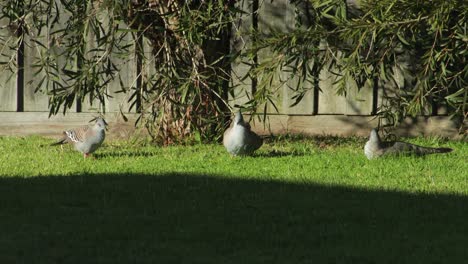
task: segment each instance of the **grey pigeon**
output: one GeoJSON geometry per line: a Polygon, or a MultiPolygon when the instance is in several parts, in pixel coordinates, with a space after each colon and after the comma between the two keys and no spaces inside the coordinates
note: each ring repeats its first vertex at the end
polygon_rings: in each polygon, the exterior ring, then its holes
{"type": "Polygon", "coordinates": [[[75,149],[83,154],[85,158],[95,151],[100,147],[103,142],[105,138],[105,131],[107,124],[104,119],[100,117],[96,119],[96,123],[92,126],[85,126],[78,128],[64,131],[63,136],[58,142],[51,144],[51,146],[64,144],[69,143],[74,145],[75,149]]]}
{"type": "Polygon", "coordinates": [[[376,129],[372,129],[369,139],[366,143],[364,148],[364,152],[366,156],[369,160],[383,156],[392,155],[412,155],[421,156],[429,154],[440,153],[447,153],[452,151],[452,148],[434,148],[424,147],[404,142],[395,141],[389,142],[383,142],[380,138],[376,129]]]}
{"type": "Polygon", "coordinates": [[[239,110],[236,114],[234,119],[229,128],[225,131],[223,139],[223,144],[227,151],[232,155],[250,155],[256,150],[263,144],[263,140],[255,133],[251,129],[249,123],[244,122],[243,116],[239,110]]]}

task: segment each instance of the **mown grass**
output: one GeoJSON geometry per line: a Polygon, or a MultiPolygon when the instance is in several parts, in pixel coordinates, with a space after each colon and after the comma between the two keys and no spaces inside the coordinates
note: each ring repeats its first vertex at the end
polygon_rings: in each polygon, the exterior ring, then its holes
{"type": "Polygon", "coordinates": [[[96,152],[96,159],[85,159],[70,148],[40,146],[52,140],[35,137],[20,138],[0,137],[1,162],[0,167],[0,263],[461,263],[467,259],[468,231],[468,146],[465,142],[418,138],[410,141],[421,145],[453,147],[455,151],[449,154],[421,157],[394,157],[368,161],[361,150],[366,139],[321,137],[311,139],[285,138],[268,141],[254,157],[231,158],[220,145],[178,146],[163,148],[149,146],[139,147],[123,142],[109,142],[96,152]]]}

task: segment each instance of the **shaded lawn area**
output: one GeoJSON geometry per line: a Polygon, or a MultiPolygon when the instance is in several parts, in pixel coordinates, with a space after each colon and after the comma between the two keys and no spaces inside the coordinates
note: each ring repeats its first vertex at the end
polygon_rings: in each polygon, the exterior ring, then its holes
{"type": "Polygon", "coordinates": [[[414,143],[454,147],[456,152],[446,155],[434,155],[423,158],[405,157],[368,161],[362,153],[362,139],[339,139],[281,140],[266,144],[255,157],[230,158],[219,145],[159,148],[155,147],[133,147],[117,142],[104,146],[95,160],[85,160],[77,153],[69,149],[38,147],[49,140],[38,138],[0,138],[1,163],[0,174],[0,263],[463,263],[468,257],[468,187],[467,143],[417,139],[414,143]]]}

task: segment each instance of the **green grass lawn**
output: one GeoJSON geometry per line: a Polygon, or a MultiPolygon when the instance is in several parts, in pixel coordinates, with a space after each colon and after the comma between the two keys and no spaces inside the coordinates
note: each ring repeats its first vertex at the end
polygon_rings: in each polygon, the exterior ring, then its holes
{"type": "Polygon", "coordinates": [[[321,137],[310,139],[285,138],[267,142],[254,157],[231,158],[221,145],[178,146],[163,148],[149,146],[139,147],[123,142],[107,142],[96,154],[96,159],[83,159],[82,155],[68,147],[40,147],[52,140],[36,137],[18,138],[0,137],[0,263],[316,263],[462,263],[468,259],[468,143],[435,139],[411,139],[413,143],[431,146],[446,146],[456,149],[453,153],[420,157],[393,157],[370,161],[365,158],[362,148],[366,139],[321,137]]]}

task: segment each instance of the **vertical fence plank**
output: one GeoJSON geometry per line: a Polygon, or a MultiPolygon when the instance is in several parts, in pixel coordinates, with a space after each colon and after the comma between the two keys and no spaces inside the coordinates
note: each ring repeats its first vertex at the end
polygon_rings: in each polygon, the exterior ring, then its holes
{"type": "MultiPolygon", "coordinates": [[[[98,48],[97,46],[97,41],[98,41],[97,37],[92,30],[90,30],[87,37],[87,41],[85,47],[85,56],[88,56],[88,59],[95,61],[100,61],[100,56],[104,55],[105,51],[99,50],[94,50],[98,48]]],[[[81,112],[92,113],[96,113],[100,112],[101,113],[105,111],[103,103],[99,99],[90,97],[92,95],[88,94],[83,100],[81,104],[81,112]]],[[[108,30],[109,24],[109,14],[105,11],[101,11],[96,14],[96,19],[101,23],[102,27],[105,31],[108,30]]],[[[109,33],[107,32],[100,32],[101,36],[109,33]]],[[[103,101],[106,103],[106,100],[103,101]]]]}
{"type": "Polygon", "coordinates": [[[336,80],[336,76],[331,73],[327,71],[322,71],[320,75],[320,79],[319,84],[321,91],[319,95],[319,99],[318,114],[344,114],[346,111],[346,97],[342,96],[336,94],[336,88],[334,84],[336,80]]]}
{"type": "Polygon", "coordinates": [[[378,79],[378,109],[381,110],[389,107],[389,99],[397,95],[399,89],[404,88],[406,82],[410,80],[404,80],[410,76],[405,76],[404,71],[410,67],[408,63],[401,60],[398,66],[393,66],[393,76],[389,76],[389,78],[384,80],[385,79],[378,79]]]}
{"type": "Polygon", "coordinates": [[[363,87],[358,87],[357,83],[353,80],[348,80],[347,84],[346,107],[346,115],[371,115],[373,111],[373,95],[374,97],[373,88],[373,82],[371,81],[366,82],[363,87]]]}
{"type": "MultiPolygon", "coordinates": [[[[31,35],[25,36],[24,61],[24,111],[30,111],[49,112],[49,103],[48,86],[50,87],[53,81],[66,87],[67,83],[60,71],[64,69],[72,70],[76,69],[76,60],[65,55],[65,48],[60,45],[58,35],[60,31],[65,28],[66,22],[71,16],[62,6],[61,1],[55,1],[55,7],[52,11],[51,16],[59,15],[59,23],[50,24],[46,27],[42,28],[40,32],[35,32],[31,35]],[[46,74],[40,67],[41,63],[47,56],[54,59],[53,62],[59,71],[56,72],[57,76],[49,75],[49,79],[45,78],[46,74]],[[54,13],[59,11],[59,14],[54,13]]],[[[66,112],[76,112],[76,106],[72,105],[66,112]]]]}
{"type": "MultiPolygon", "coordinates": [[[[133,38],[131,33],[127,32],[121,32],[115,37],[122,38],[122,42],[119,46],[131,45],[128,49],[129,54],[121,56],[115,55],[113,57],[113,62],[119,67],[120,71],[114,80],[107,85],[108,94],[113,98],[106,98],[106,112],[119,112],[128,113],[130,104],[129,105],[128,101],[132,87],[135,88],[137,85],[137,64],[135,39],[133,38]],[[126,92],[120,92],[123,88],[126,92]]],[[[118,27],[125,29],[128,27],[121,23],[118,27]]]]}
{"type": "MultiPolygon", "coordinates": [[[[347,105],[345,97],[337,94],[337,84],[336,86],[337,77],[332,68],[331,70],[328,70],[329,67],[325,67],[325,69],[320,72],[319,79],[319,86],[321,90],[318,101],[318,114],[344,114],[346,111],[347,105]]],[[[322,43],[321,45],[327,45],[322,43]]]]}
{"type": "MultiPolygon", "coordinates": [[[[392,67],[393,76],[388,76],[387,80],[379,79],[378,96],[378,109],[382,109],[389,108],[391,99],[396,97],[401,93],[400,89],[404,90],[410,85],[414,85],[415,81],[415,77],[411,75],[411,71],[417,67],[415,62],[412,61],[414,56],[413,51],[405,51],[403,54],[398,56],[396,65],[392,67]]],[[[433,108],[438,106],[433,106],[432,102],[428,102],[428,105],[422,110],[421,115],[425,116],[429,116],[433,114],[433,108]]],[[[386,120],[389,122],[393,124],[393,120],[386,120]]]]}
{"type": "MultiPolygon", "coordinates": [[[[250,67],[248,64],[252,64],[254,61],[248,61],[244,58],[237,57],[231,64],[231,92],[229,95],[229,102],[231,106],[244,104],[250,100],[252,91],[252,80],[248,75],[250,67]]],[[[244,11],[244,12],[235,23],[232,24],[231,49],[233,53],[239,52],[249,48],[252,46],[252,40],[250,34],[253,24],[253,2],[259,0],[248,1],[250,0],[242,0],[235,3],[236,7],[244,11]]]]}
{"type": "MultiPolygon", "coordinates": [[[[30,36],[26,35],[24,39],[25,40],[24,51],[24,112],[47,112],[48,110],[47,81],[45,80],[40,84],[41,80],[46,77],[44,71],[39,71],[39,67],[37,67],[38,61],[42,59],[47,51],[47,49],[34,42],[30,36]]],[[[37,31],[34,38],[34,39],[46,46],[48,38],[48,32],[47,28],[42,30],[43,35],[37,36],[37,31]]]]}
{"type": "MultiPolygon", "coordinates": [[[[315,84],[309,80],[304,80],[301,82],[299,80],[305,76],[294,76],[290,81],[287,88],[284,89],[284,97],[283,101],[284,107],[287,111],[284,111],[290,115],[310,115],[314,114],[315,102],[315,84]],[[296,99],[294,99],[298,96],[298,92],[294,90],[298,88],[300,92],[305,92],[301,100],[296,105],[291,106],[296,103],[296,99]],[[301,87],[295,87],[299,85],[301,87]]],[[[295,19],[301,22],[297,25],[295,20],[293,23],[297,26],[299,25],[302,29],[307,29],[310,25],[310,9],[311,7],[308,1],[297,3],[295,5],[291,4],[290,5],[297,10],[295,12],[295,19]]]]}
{"type": "Polygon", "coordinates": [[[137,97],[133,97],[131,104],[136,101],[135,105],[132,109],[132,112],[137,112],[144,111],[144,109],[139,109],[141,105],[143,108],[143,103],[141,100],[141,94],[143,89],[149,89],[154,83],[154,81],[157,76],[155,60],[152,42],[148,38],[142,37],[142,48],[143,50],[141,55],[143,56],[141,62],[140,72],[141,70],[141,82],[132,93],[137,93],[137,97]]]}
{"type": "MultiPolygon", "coordinates": [[[[298,94],[287,86],[284,90],[283,108],[287,110],[285,112],[290,115],[312,115],[314,111],[314,88],[312,83],[308,82],[304,82],[301,89],[305,90],[303,97],[300,102],[293,106],[291,106],[295,103],[295,99],[292,98],[298,94]]],[[[299,77],[296,77],[291,80],[291,82],[298,82],[299,77]]]]}
{"type": "MultiPolygon", "coordinates": [[[[67,87],[71,84],[65,79],[66,74],[61,74],[63,69],[73,71],[77,71],[77,60],[76,56],[72,57],[66,56],[69,54],[65,54],[65,48],[59,43],[52,44],[50,48],[50,52],[54,53],[55,59],[56,57],[55,63],[60,70],[58,82],[65,87],[67,87]]],[[[60,0],[54,0],[57,8],[53,11],[58,12],[59,18],[59,23],[54,24],[54,28],[50,30],[59,32],[64,29],[66,29],[67,21],[71,18],[71,14],[64,8],[60,0]]],[[[66,111],[72,113],[77,112],[76,99],[74,102],[66,111]]],[[[51,38],[57,38],[55,35],[51,38]]],[[[60,32],[59,36],[62,34],[60,32]]]]}
{"type": "MultiPolygon", "coordinates": [[[[259,29],[257,30],[261,33],[261,37],[268,37],[277,32],[284,33],[294,30],[295,24],[295,8],[293,4],[290,4],[288,0],[276,0],[274,1],[261,1],[259,6],[258,15],[259,21],[258,25],[259,29]]],[[[282,71],[277,74],[278,79],[275,78],[271,85],[274,92],[276,101],[274,102],[277,108],[279,113],[286,114],[289,112],[289,106],[291,102],[289,98],[290,94],[290,89],[288,86],[294,87],[297,82],[297,78],[290,78],[290,72],[282,71]],[[287,81],[283,83],[286,79],[287,81]]],[[[270,50],[265,49],[258,53],[258,57],[259,63],[266,60],[272,59],[272,54],[270,50]]],[[[274,107],[270,104],[267,110],[268,113],[276,113],[274,107]]]]}
{"type": "MultiPolygon", "coordinates": [[[[119,69],[113,80],[106,85],[106,92],[109,96],[104,99],[104,105],[98,100],[94,98],[89,98],[89,94],[82,103],[81,108],[81,112],[103,112],[104,110],[107,112],[119,112],[128,113],[130,105],[128,101],[132,91],[137,85],[137,63],[135,39],[125,24],[119,23],[118,27],[122,30],[116,34],[115,39],[119,40],[118,46],[111,55],[111,60],[119,69]],[[126,45],[130,45],[130,47],[125,47],[126,45]]],[[[109,15],[107,11],[103,11],[97,14],[97,19],[102,23],[104,31],[108,29],[110,25],[109,15]]],[[[90,31],[86,49],[89,51],[97,47],[96,41],[97,41],[96,37],[90,31]]],[[[87,52],[89,56],[100,56],[104,54],[104,51],[87,52]]],[[[102,34],[108,34],[108,32],[102,32],[102,34]]]]}
{"type": "Polygon", "coordinates": [[[10,30],[8,26],[9,21],[5,18],[0,20],[0,40],[6,45],[2,46],[0,44],[0,62],[3,62],[0,66],[0,111],[16,111],[17,105],[17,82],[18,72],[17,68],[13,66],[16,62],[17,57],[17,53],[16,49],[17,45],[17,38],[14,31],[10,30]]]}

